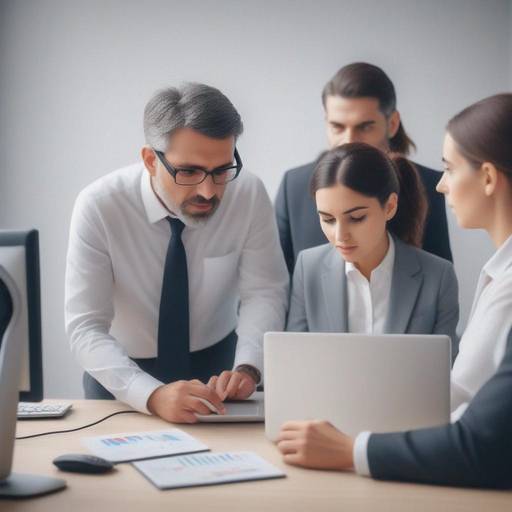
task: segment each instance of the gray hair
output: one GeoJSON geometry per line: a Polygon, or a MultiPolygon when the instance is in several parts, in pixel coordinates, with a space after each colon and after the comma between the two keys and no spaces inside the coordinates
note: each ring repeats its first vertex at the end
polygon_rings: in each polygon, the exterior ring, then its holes
{"type": "Polygon", "coordinates": [[[217,89],[200,83],[186,83],[178,88],[172,87],[157,91],[148,102],[144,111],[144,131],[147,144],[159,151],[167,151],[170,135],[177,130],[183,128],[189,128],[211,138],[222,139],[231,136],[238,137],[243,131],[243,126],[240,115],[227,97],[217,89]]]}

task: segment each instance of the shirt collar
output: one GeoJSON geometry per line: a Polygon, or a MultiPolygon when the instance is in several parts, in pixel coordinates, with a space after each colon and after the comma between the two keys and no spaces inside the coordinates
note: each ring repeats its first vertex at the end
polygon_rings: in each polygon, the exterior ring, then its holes
{"type": "MultiPolygon", "coordinates": [[[[390,274],[392,271],[394,262],[395,254],[395,244],[392,236],[388,232],[388,236],[389,244],[388,250],[384,258],[381,262],[372,272],[370,278],[374,278],[380,275],[390,274]]],[[[347,276],[352,273],[360,273],[359,271],[352,262],[346,262],[345,267],[345,272],[347,276]]]]}
{"type": "Polygon", "coordinates": [[[499,248],[485,265],[482,270],[493,279],[497,279],[501,275],[506,272],[508,268],[512,266],[512,234],[499,248]]]}
{"type": "Polygon", "coordinates": [[[149,222],[153,224],[167,217],[172,216],[169,211],[165,208],[156,195],[151,184],[151,177],[148,171],[144,168],[141,179],[141,194],[147,217],[149,222]]]}

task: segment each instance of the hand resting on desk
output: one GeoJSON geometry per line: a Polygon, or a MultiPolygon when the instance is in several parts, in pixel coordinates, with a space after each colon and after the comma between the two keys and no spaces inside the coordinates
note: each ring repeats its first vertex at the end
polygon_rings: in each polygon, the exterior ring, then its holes
{"type": "Polygon", "coordinates": [[[330,423],[326,421],[291,421],[283,425],[276,443],[283,456],[283,460],[289,464],[310,468],[344,470],[353,469],[353,438],[341,432],[330,423]]]}

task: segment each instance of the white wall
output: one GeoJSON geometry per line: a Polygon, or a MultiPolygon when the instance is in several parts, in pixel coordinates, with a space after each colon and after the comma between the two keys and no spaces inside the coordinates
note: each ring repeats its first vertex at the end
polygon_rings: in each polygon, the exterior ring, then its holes
{"type": "MultiPolygon", "coordinates": [[[[81,396],[80,370],[71,359],[63,329],[63,282],[69,220],[73,202],[79,190],[98,176],[136,160],[143,141],[141,121],[144,104],[156,88],[189,80],[201,81],[220,87],[241,111],[246,131],[238,146],[247,167],[260,174],[273,197],[285,169],[311,160],[325,146],[320,95],[323,85],[340,66],[355,60],[365,60],[383,66],[395,83],[406,128],[419,146],[417,161],[439,168],[443,127],[450,116],[470,102],[499,91],[512,89],[511,3],[504,0],[398,1],[369,0],[317,1],[274,0],[254,2],[230,0],[219,1],[25,0],[0,1],[0,226],[4,228],[38,227],[41,234],[42,290],[46,395],[68,397],[81,396]]],[[[449,219],[457,271],[461,282],[463,324],[466,318],[479,269],[493,249],[483,234],[463,232],[449,219]]]]}

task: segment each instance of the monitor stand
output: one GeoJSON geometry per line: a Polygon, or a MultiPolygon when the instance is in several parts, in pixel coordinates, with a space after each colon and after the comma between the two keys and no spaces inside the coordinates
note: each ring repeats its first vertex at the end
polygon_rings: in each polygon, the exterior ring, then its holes
{"type": "Polygon", "coordinates": [[[65,488],[67,483],[64,480],[50,477],[29,474],[11,473],[6,480],[0,481],[0,499],[18,499],[39,496],[55,492],[65,488]]]}

